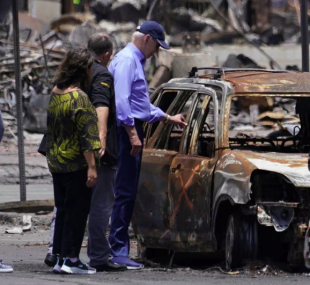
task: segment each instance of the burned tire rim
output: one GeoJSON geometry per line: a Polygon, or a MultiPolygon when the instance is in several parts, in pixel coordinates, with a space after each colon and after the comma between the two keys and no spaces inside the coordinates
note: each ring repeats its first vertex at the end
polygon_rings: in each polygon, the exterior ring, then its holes
{"type": "Polygon", "coordinates": [[[225,264],[226,270],[230,270],[232,266],[233,261],[235,238],[235,229],[234,220],[233,216],[230,216],[228,220],[226,235],[225,252],[225,264]]]}
{"type": "Polygon", "coordinates": [[[226,234],[225,251],[225,266],[227,271],[242,264],[245,259],[249,259],[251,260],[256,259],[257,255],[257,223],[255,219],[251,217],[234,214],[228,217],[226,234]]]}

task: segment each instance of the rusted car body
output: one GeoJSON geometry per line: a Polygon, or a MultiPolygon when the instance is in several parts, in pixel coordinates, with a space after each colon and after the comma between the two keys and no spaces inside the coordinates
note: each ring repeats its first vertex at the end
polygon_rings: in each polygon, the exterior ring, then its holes
{"type": "Polygon", "coordinates": [[[310,147],[309,133],[310,119],[305,110],[310,101],[310,74],[265,70],[235,70],[218,68],[211,74],[197,75],[197,69],[193,69],[189,77],[174,79],[158,88],[151,97],[153,103],[172,115],[182,112],[186,118],[188,126],[182,130],[162,122],[151,125],[145,125],[145,142],[137,198],[132,223],[140,246],[146,249],[162,248],[178,252],[224,252],[227,269],[238,266],[246,259],[254,259],[262,254],[264,246],[268,244],[279,249],[292,266],[304,265],[305,236],[309,221],[310,175],[308,168],[308,155],[310,147]],[[251,110],[253,105],[260,114],[265,111],[280,110],[283,114],[281,121],[292,125],[293,133],[272,137],[273,131],[268,122],[262,123],[256,118],[236,126],[233,125],[236,110],[251,110]],[[295,108],[300,111],[296,115],[295,108]]]}

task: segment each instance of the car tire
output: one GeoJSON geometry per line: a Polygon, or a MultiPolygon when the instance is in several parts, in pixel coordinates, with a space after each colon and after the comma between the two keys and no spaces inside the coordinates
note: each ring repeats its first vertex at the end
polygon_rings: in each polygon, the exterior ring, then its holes
{"type": "Polygon", "coordinates": [[[226,232],[225,241],[225,266],[226,270],[230,270],[239,266],[243,265],[246,259],[250,259],[252,260],[257,258],[257,222],[254,217],[250,216],[245,216],[237,214],[233,214],[228,217],[226,232]]]}
{"type": "Polygon", "coordinates": [[[155,249],[142,246],[141,242],[138,239],[137,244],[137,254],[138,258],[143,259],[152,259],[154,257],[154,253],[155,249]]]}

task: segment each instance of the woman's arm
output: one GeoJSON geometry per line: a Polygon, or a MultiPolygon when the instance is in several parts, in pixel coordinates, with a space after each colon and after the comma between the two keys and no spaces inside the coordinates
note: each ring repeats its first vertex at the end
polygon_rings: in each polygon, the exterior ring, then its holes
{"type": "Polygon", "coordinates": [[[88,168],[88,176],[86,186],[88,187],[92,187],[96,184],[97,180],[97,176],[95,160],[94,153],[93,151],[86,151],[84,152],[83,153],[85,158],[87,162],[88,168]]]}

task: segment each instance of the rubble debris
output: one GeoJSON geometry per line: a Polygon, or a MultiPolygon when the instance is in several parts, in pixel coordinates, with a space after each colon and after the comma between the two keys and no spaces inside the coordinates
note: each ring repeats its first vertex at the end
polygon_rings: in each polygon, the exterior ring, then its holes
{"type": "Polygon", "coordinates": [[[123,1],[117,0],[119,1],[114,1],[110,11],[109,11],[107,20],[123,23],[124,22],[132,22],[136,24],[134,25],[138,25],[140,19],[144,18],[145,14],[141,12],[142,5],[141,1],[123,1]]]}
{"type": "Polygon", "coordinates": [[[84,21],[90,20],[94,17],[89,13],[73,13],[71,14],[67,14],[63,15],[58,19],[55,20],[50,23],[50,29],[57,33],[62,33],[60,34],[68,35],[77,25],[81,25],[84,21]]]}
{"type": "MultiPolygon", "coordinates": [[[[90,2],[89,9],[81,13],[66,14],[50,23],[45,23],[24,13],[20,13],[21,37],[21,53],[24,121],[26,131],[44,133],[46,117],[44,109],[49,98],[55,72],[68,49],[76,47],[85,47],[90,36],[94,33],[100,31],[105,32],[110,35],[114,46],[114,53],[118,52],[131,40],[131,36],[137,25],[146,19],[158,21],[166,27],[167,37],[172,47],[181,47],[184,54],[195,53],[203,49],[205,45],[211,42],[218,43],[223,41],[232,42],[242,39],[246,42],[257,46],[262,45],[274,45],[284,42],[297,43],[299,39],[299,27],[295,6],[283,7],[271,5],[272,0],[263,0],[265,5],[261,4],[262,0],[244,1],[223,0],[219,1],[207,1],[202,4],[194,4],[190,1],[138,0],[96,0],[90,2]],[[154,13],[160,10],[166,13],[154,13]]],[[[0,109],[16,116],[16,103],[12,33],[10,15],[2,18],[0,25],[0,109]]],[[[151,91],[177,74],[172,69],[173,60],[169,59],[169,63],[148,62],[146,72],[151,91]]],[[[226,67],[249,68],[265,68],[243,54],[230,54],[222,66],[226,67]]],[[[260,113],[267,111],[284,113],[280,123],[298,124],[298,121],[284,105],[278,111],[261,102],[257,103],[260,113]]],[[[236,116],[232,121],[236,128],[240,128],[240,124],[246,124],[250,120],[254,124],[253,114],[248,117],[248,106],[242,106],[236,103],[236,116]],[[245,113],[239,111],[240,106],[245,113]]],[[[274,121],[267,119],[262,120],[256,119],[258,126],[274,127],[274,121]]],[[[273,59],[268,57],[273,67],[277,66],[273,59]]],[[[180,72],[188,72],[185,65],[180,72]]],[[[295,69],[296,67],[288,65],[288,69],[295,69]]]]}
{"type": "Polygon", "coordinates": [[[31,222],[32,216],[30,215],[23,215],[23,219],[22,223],[23,223],[22,229],[23,231],[27,231],[31,229],[32,225],[32,220],[31,222]]]}
{"type": "Polygon", "coordinates": [[[272,112],[268,111],[270,112],[265,112],[261,114],[257,117],[257,120],[276,120],[274,121],[282,120],[284,117],[284,113],[282,112],[272,112]]]}
{"type": "Polygon", "coordinates": [[[96,1],[92,1],[90,4],[90,10],[95,16],[97,22],[99,22],[102,20],[107,18],[108,17],[108,13],[112,6],[113,2],[113,0],[100,0],[96,1]]]}
{"type": "Polygon", "coordinates": [[[32,224],[32,220],[31,222],[32,216],[30,215],[23,215],[22,217],[21,226],[16,226],[8,228],[5,231],[5,233],[12,234],[22,234],[23,232],[31,230],[32,224]]]}
{"type": "Polygon", "coordinates": [[[84,47],[85,48],[91,35],[97,32],[102,32],[103,30],[91,20],[88,20],[77,26],[73,29],[68,38],[68,43],[70,48],[84,47]]]}
{"type": "Polygon", "coordinates": [[[168,67],[161,65],[163,66],[160,66],[152,77],[152,79],[148,86],[150,90],[151,88],[155,89],[161,85],[162,84],[169,81],[170,80],[172,76],[171,71],[168,67]]]}
{"type": "Polygon", "coordinates": [[[6,230],[5,229],[5,233],[12,234],[19,234],[23,233],[23,231],[22,227],[12,227],[10,228],[6,230]]]}
{"type": "Polygon", "coordinates": [[[223,67],[232,68],[265,68],[261,66],[260,66],[254,61],[250,58],[242,54],[234,55],[236,54],[230,54],[222,65],[223,67]]]}
{"type": "Polygon", "coordinates": [[[171,26],[171,33],[174,34],[188,32],[192,31],[197,32],[203,32],[206,28],[210,32],[223,32],[223,27],[218,21],[201,16],[196,12],[191,9],[187,9],[184,7],[180,7],[172,10],[172,20],[173,22],[171,26]]]}

